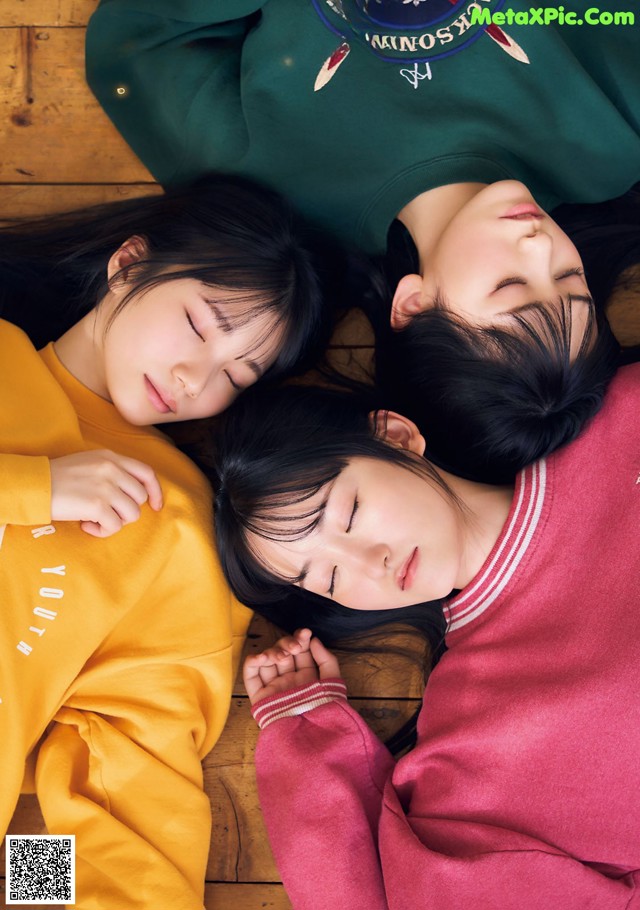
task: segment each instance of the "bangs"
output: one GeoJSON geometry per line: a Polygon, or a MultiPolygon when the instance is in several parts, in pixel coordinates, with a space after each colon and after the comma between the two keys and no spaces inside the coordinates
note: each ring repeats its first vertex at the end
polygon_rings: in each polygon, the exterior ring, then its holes
{"type": "Polygon", "coordinates": [[[289,480],[283,488],[270,491],[257,498],[250,509],[237,508],[237,516],[244,532],[266,540],[292,542],[306,538],[316,530],[322,520],[333,484],[346,464],[346,460],[341,464],[332,466],[327,470],[320,466],[316,469],[312,466],[294,476],[289,475],[289,480]]]}
{"type": "Polygon", "coordinates": [[[275,338],[279,335],[277,356],[271,367],[263,372],[277,375],[288,371],[300,356],[305,334],[294,321],[290,286],[282,286],[274,273],[271,282],[247,281],[246,265],[241,275],[240,263],[229,265],[228,260],[219,265],[185,266],[166,271],[167,261],[148,258],[122,268],[110,281],[116,281],[121,277],[134,275],[132,287],[111,314],[105,329],[108,330],[121,311],[136,297],[140,297],[160,285],[178,280],[191,279],[201,282],[205,291],[204,300],[210,306],[219,305],[220,311],[219,320],[223,331],[230,333],[262,319],[264,324],[262,330],[257,333],[253,344],[238,356],[244,359],[251,359],[261,350],[272,351],[275,338]],[[232,297],[227,294],[228,290],[238,291],[232,297]],[[207,291],[211,292],[210,297],[206,296],[207,291]],[[137,272],[141,275],[136,281],[137,272]]]}
{"type": "Polygon", "coordinates": [[[523,336],[523,340],[534,349],[542,350],[547,349],[553,356],[558,364],[568,365],[571,361],[584,355],[589,351],[598,333],[598,327],[594,302],[591,297],[567,295],[566,299],[560,296],[557,301],[541,302],[533,302],[505,316],[512,318],[523,336]],[[572,351],[573,342],[574,310],[573,303],[584,303],[587,308],[587,316],[582,336],[576,350],[572,351]]]}

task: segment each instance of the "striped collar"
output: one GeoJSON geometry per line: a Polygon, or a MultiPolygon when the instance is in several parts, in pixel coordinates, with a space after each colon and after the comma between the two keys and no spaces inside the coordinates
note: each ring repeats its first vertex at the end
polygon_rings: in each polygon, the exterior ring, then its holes
{"type": "Polygon", "coordinates": [[[546,460],[542,459],[521,471],[517,479],[511,510],[501,534],[479,573],[459,594],[445,605],[444,611],[447,622],[447,634],[468,624],[483,614],[499,597],[516,572],[528,549],[539,522],[545,497],[547,474],[546,460]]]}

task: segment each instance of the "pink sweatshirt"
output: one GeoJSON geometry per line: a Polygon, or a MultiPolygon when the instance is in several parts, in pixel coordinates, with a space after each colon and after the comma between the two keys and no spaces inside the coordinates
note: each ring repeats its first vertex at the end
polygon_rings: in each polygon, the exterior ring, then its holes
{"type": "Polygon", "coordinates": [[[446,606],[448,649],[429,679],[419,723],[417,748],[396,762],[347,701],[338,681],[326,681],[261,701],[253,710],[262,728],[257,754],[259,791],[273,850],[295,910],[631,910],[640,905],[640,503],[640,365],[620,371],[601,411],[574,444],[521,472],[508,521],[478,576],[446,606]]]}

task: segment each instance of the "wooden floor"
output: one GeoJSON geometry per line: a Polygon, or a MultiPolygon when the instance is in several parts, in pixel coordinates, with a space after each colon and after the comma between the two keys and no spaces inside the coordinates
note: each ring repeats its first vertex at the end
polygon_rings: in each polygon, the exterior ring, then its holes
{"type": "MultiPolygon", "coordinates": [[[[147,171],[125,144],[93,98],[84,81],[84,36],[86,23],[98,0],[0,0],[0,221],[160,191],[147,171]]],[[[236,683],[228,725],[218,745],[205,761],[205,780],[212,807],[213,829],[206,887],[207,910],[285,910],[290,907],[273,863],[259,811],[252,757],[258,735],[241,682],[236,683]]],[[[382,735],[394,730],[414,711],[420,691],[419,673],[408,666],[401,690],[391,682],[389,672],[372,661],[356,668],[347,666],[345,675],[352,680],[351,691],[366,718],[382,735]]],[[[363,320],[353,316],[342,325],[332,347],[335,360],[343,363],[355,357],[362,363],[371,355],[370,342],[363,320]]],[[[35,797],[22,797],[9,832],[34,834],[46,832],[35,797]]],[[[247,649],[260,650],[273,642],[273,635],[258,619],[251,628],[247,649]]],[[[4,846],[0,855],[0,888],[4,894],[4,846]]]]}

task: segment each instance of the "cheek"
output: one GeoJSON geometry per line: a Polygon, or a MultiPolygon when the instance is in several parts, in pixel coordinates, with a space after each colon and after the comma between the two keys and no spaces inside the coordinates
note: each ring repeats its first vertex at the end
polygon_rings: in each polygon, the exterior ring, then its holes
{"type": "Polygon", "coordinates": [[[189,416],[193,419],[201,419],[215,416],[223,412],[230,407],[238,396],[239,394],[232,389],[228,392],[219,389],[213,391],[207,395],[206,399],[200,399],[194,402],[194,408],[193,413],[189,416]]]}

